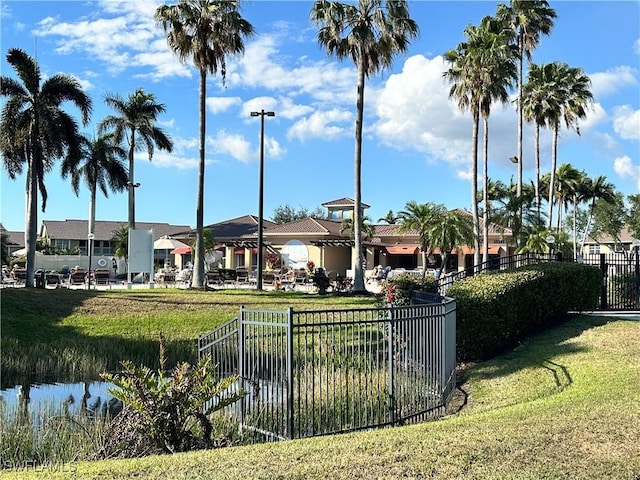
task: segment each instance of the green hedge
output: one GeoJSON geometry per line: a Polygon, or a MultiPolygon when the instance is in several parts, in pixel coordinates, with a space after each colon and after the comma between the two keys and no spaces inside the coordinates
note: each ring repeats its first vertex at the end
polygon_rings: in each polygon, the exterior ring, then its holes
{"type": "Polygon", "coordinates": [[[454,283],[445,294],[456,299],[457,307],[457,343],[458,359],[462,361],[486,359],[516,345],[527,336],[544,330],[564,320],[569,310],[584,311],[596,308],[601,288],[602,277],[599,268],[573,263],[552,262],[504,272],[493,272],[479,275],[454,283]]]}

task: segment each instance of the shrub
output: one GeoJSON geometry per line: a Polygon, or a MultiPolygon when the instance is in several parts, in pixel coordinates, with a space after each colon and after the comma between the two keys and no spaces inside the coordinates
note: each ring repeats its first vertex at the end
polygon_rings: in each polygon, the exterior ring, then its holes
{"type": "Polygon", "coordinates": [[[101,377],[119,387],[108,392],[124,403],[124,410],[113,419],[111,438],[105,448],[104,456],[137,456],[155,453],[171,453],[215,446],[212,436],[213,428],[210,415],[243,398],[246,393],[232,388],[237,379],[236,375],[219,380],[215,375],[215,367],[210,364],[210,357],[205,357],[194,367],[185,362],[177,365],[168,377],[163,374],[166,361],[164,337],[160,334],[160,367],[156,373],[144,366],[135,366],[131,361],[122,361],[123,372],[115,374],[102,373],[101,377]]]}
{"type": "Polygon", "coordinates": [[[505,272],[493,272],[481,274],[456,283],[449,288],[446,295],[456,298],[457,318],[457,351],[460,360],[479,360],[488,358],[513,346],[529,335],[546,329],[564,320],[570,310],[589,310],[596,307],[602,279],[599,268],[571,263],[547,263],[505,272]]]}
{"type": "Polygon", "coordinates": [[[383,295],[379,300],[385,304],[389,304],[397,306],[410,304],[411,296],[411,291],[422,291],[436,293],[437,289],[436,279],[433,275],[429,274],[423,277],[405,273],[386,280],[383,284],[383,295]]]}

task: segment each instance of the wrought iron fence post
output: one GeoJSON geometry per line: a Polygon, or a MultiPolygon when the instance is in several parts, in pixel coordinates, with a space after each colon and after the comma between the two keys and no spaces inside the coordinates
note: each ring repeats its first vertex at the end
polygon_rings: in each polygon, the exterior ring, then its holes
{"type": "Polygon", "coordinates": [[[601,309],[605,311],[608,307],[607,292],[607,281],[608,275],[607,268],[607,264],[605,260],[605,254],[601,253],[600,256],[600,267],[602,274],[601,302],[601,309]]]}
{"type": "Polygon", "coordinates": [[[636,307],[640,307],[640,247],[635,245],[635,286],[636,290],[635,293],[636,307]]]}
{"type": "Polygon", "coordinates": [[[293,362],[293,308],[289,307],[287,310],[287,329],[286,340],[287,344],[286,351],[286,365],[287,387],[287,431],[289,440],[294,438],[294,385],[293,362]]]}
{"type": "Polygon", "coordinates": [[[389,376],[388,374],[389,382],[389,412],[391,425],[395,425],[396,421],[396,403],[395,394],[394,361],[393,359],[394,355],[394,350],[393,346],[394,342],[393,321],[394,320],[393,307],[388,307],[388,315],[389,319],[388,324],[388,360],[389,376]]]}
{"type": "MultiPolygon", "coordinates": [[[[238,372],[241,390],[246,391],[245,386],[246,373],[245,370],[245,351],[246,347],[245,330],[245,315],[244,306],[241,305],[238,318],[238,372]]],[[[245,422],[246,408],[246,397],[240,401],[240,426],[243,427],[245,422]]]]}

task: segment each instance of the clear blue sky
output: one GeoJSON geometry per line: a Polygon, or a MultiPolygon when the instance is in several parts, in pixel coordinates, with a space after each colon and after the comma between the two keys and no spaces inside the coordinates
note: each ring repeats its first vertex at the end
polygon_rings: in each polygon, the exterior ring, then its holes
{"type": "MultiPolygon", "coordinates": [[[[316,31],[309,21],[310,1],[254,1],[243,5],[243,16],[253,24],[258,34],[247,42],[245,56],[229,60],[226,89],[218,76],[209,78],[207,100],[207,158],[205,192],[205,225],[242,215],[258,213],[259,118],[250,117],[251,110],[275,110],[277,117],[265,119],[265,217],[270,218],[275,208],[286,204],[313,209],[324,201],[353,196],[353,127],[355,106],[356,72],[353,64],[329,58],[316,42],[316,31]]],[[[181,65],[168,48],[161,30],[152,21],[158,1],[6,1],[1,2],[2,75],[14,75],[5,59],[8,48],[18,47],[37,57],[44,77],[61,72],[75,76],[94,100],[94,113],[86,132],[92,133],[101,119],[111,112],[102,102],[106,91],[126,96],[140,86],[155,95],[168,109],[159,121],[176,143],[172,154],[157,151],[151,163],[143,152],[136,156],[136,220],[195,225],[198,122],[198,76],[191,67],[181,65]]],[[[451,208],[470,208],[471,119],[468,114],[460,113],[447,96],[449,86],[442,81],[443,53],[463,40],[463,28],[494,12],[498,2],[411,1],[411,13],[422,31],[406,55],[397,58],[392,69],[370,79],[366,87],[363,159],[363,201],[372,206],[367,212],[374,222],[389,210],[400,211],[409,200],[439,202],[451,208]]],[[[550,1],[558,16],[554,29],[533,54],[535,63],[562,61],[584,70],[591,78],[595,102],[586,120],[580,124],[581,136],[565,129],[561,133],[558,162],[571,163],[591,176],[604,175],[625,195],[640,193],[640,3],[633,1],[550,1]]],[[[517,120],[514,106],[495,106],[490,119],[490,177],[508,182],[517,170],[508,159],[517,153],[517,120]]],[[[68,183],[60,179],[58,166],[45,178],[49,195],[46,213],[38,212],[40,221],[88,218],[88,192],[84,188],[76,198],[68,183]]],[[[1,180],[1,221],[8,230],[24,230],[25,177],[10,181],[3,169],[1,180]]],[[[98,195],[97,220],[127,220],[127,194],[98,195]]],[[[533,130],[526,127],[524,160],[525,182],[534,179],[533,130]]],[[[551,158],[551,133],[542,131],[542,172],[549,171],[551,158]]]]}

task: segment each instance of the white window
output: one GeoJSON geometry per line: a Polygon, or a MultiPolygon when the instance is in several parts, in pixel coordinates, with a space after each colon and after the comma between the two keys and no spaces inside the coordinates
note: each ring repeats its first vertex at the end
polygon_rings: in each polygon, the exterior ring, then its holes
{"type": "Polygon", "coordinates": [[[589,245],[589,254],[591,255],[595,255],[600,254],[600,245],[598,244],[594,244],[596,245],[589,245]]]}

